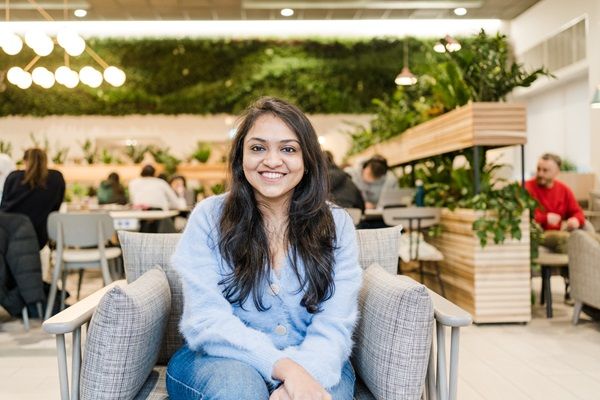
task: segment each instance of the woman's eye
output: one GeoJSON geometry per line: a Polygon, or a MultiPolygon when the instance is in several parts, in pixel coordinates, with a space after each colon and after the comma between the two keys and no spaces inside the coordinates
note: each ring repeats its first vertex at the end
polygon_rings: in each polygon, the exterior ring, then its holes
{"type": "Polygon", "coordinates": [[[256,152],[264,150],[264,147],[259,145],[254,145],[250,147],[250,150],[253,151],[258,151],[256,152]]]}
{"type": "Polygon", "coordinates": [[[296,152],[296,149],[293,147],[286,147],[282,148],[282,151],[286,153],[292,153],[296,152]]]}

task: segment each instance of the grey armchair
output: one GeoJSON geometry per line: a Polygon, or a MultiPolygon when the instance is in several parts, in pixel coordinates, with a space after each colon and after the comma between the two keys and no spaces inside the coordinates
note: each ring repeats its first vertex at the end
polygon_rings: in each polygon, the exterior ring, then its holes
{"type": "Polygon", "coordinates": [[[586,232],[579,230],[571,234],[568,241],[569,267],[569,271],[571,291],[571,296],[575,303],[572,320],[572,324],[577,324],[584,304],[600,310],[600,242],[592,236],[594,233],[586,232]]]}
{"type": "MultiPolygon", "coordinates": [[[[122,281],[115,282],[44,322],[44,330],[57,336],[59,374],[62,399],[94,398],[99,399],[131,398],[140,399],[168,399],[165,386],[165,373],[167,360],[184,341],[177,330],[182,308],[182,295],[181,284],[169,260],[180,235],[174,234],[147,234],[120,232],[119,236],[122,245],[128,282],[122,281]],[[114,326],[129,313],[120,310],[103,319],[102,309],[119,293],[127,293],[128,302],[138,307],[144,307],[133,299],[139,294],[148,302],[164,299],[160,307],[171,310],[161,319],[142,322],[138,312],[130,312],[133,318],[120,327],[114,326]],[[147,349],[152,338],[159,337],[158,341],[142,354],[124,355],[139,341],[133,339],[120,347],[116,344],[130,326],[141,331],[143,345],[147,349]],[[71,387],[68,383],[65,340],[66,333],[73,333],[71,387]],[[89,325],[87,341],[83,349],[83,368],[81,368],[82,352],[81,340],[83,327],[89,325]],[[103,374],[116,364],[120,367],[104,382],[96,382],[104,379],[103,374]],[[105,341],[96,337],[102,329],[109,329],[105,341]],[[104,346],[99,353],[94,346],[99,343],[104,346]],[[124,382],[122,375],[140,374],[136,377],[129,376],[124,382]],[[164,280],[166,288],[159,285],[160,275],[164,280]],[[138,325],[151,325],[150,330],[138,325]],[[91,362],[100,363],[92,367],[91,362]]],[[[359,300],[361,317],[355,333],[355,348],[353,362],[357,375],[355,399],[456,399],[459,328],[471,324],[471,318],[469,314],[408,277],[394,275],[397,263],[399,228],[357,231],[360,249],[360,261],[365,271],[359,300]],[[449,366],[446,358],[445,339],[446,326],[452,328],[449,366]]]]}

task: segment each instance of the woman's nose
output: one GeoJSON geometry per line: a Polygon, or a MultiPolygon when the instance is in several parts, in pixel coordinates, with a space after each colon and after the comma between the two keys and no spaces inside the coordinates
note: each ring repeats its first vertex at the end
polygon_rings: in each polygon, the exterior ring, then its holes
{"type": "Polygon", "coordinates": [[[283,161],[279,152],[275,151],[268,151],[265,155],[265,157],[263,161],[264,165],[270,168],[280,167],[278,166],[282,165],[283,161]]]}

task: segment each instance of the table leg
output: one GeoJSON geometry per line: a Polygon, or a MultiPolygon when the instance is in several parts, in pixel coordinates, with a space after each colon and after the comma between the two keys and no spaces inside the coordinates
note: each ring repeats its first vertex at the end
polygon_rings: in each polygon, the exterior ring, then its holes
{"type": "Polygon", "coordinates": [[[551,267],[542,266],[542,275],[544,290],[544,294],[546,306],[546,314],[547,318],[553,318],[552,301],[552,297],[550,281],[551,279],[551,267]]]}

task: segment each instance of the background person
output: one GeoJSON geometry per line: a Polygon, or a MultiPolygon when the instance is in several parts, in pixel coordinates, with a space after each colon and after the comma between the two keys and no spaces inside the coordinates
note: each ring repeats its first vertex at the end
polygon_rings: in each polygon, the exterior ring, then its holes
{"type": "Polygon", "coordinates": [[[129,194],[131,205],[145,209],[160,209],[164,210],[175,209],[181,209],[185,208],[185,201],[179,199],[173,190],[165,180],[154,176],[156,171],[152,165],[146,165],[142,168],[141,177],[133,179],[129,183],[129,194]]]}
{"type": "Polygon", "coordinates": [[[107,179],[102,181],[100,184],[97,192],[98,204],[118,204],[123,205],[127,204],[127,198],[126,194],[125,189],[120,182],[120,178],[118,174],[113,172],[108,175],[107,179]]]}
{"type": "Polygon", "coordinates": [[[361,279],[355,230],[349,215],[342,209],[327,202],[328,193],[326,164],[312,124],[299,109],[281,100],[265,97],[247,110],[233,141],[229,159],[231,192],[205,199],[193,211],[172,260],[183,282],[184,307],[180,328],[187,343],[170,360],[167,372],[169,398],[175,400],[189,398],[189,393],[200,393],[208,399],[269,400],[299,399],[352,400],[355,378],[349,360],[352,344],[352,331],[357,319],[357,297],[361,279]]]}
{"type": "Polygon", "coordinates": [[[47,168],[47,156],[44,150],[37,148],[30,148],[25,151],[23,158],[25,169],[11,172],[6,179],[2,199],[0,205],[0,210],[9,213],[20,213],[28,216],[34,227],[38,239],[39,249],[43,248],[48,241],[47,226],[47,220],[50,213],[59,209],[64,198],[65,188],[65,182],[63,176],[59,171],[47,168]]]}
{"type": "Polygon", "coordinates": [[[396,176],[389,170],[386,159],[379,155],[375,155],[364,163],[361,168],[349,168],[345,170],[351,177],[354,183],[360,191],[365,202],[365,208],[370,209],[376,208],[382,193],[385,190],[393,190],[398,188],[398,184],[396,176]]]}
{"type": "Polygon", "coordinates": [[[341,207],[348,208],[357,208],[364,212],[365,206],[364,201],[360,192],[348,174],[336,165],[332,153],[326,150],[324,153],[327,161],[330,190],[330,200],[341,207]]]}
{"type": "Polygon", "coordinates": [[[566,253],[566,240],[569,231],[581,228],[585,225],[585,218],[583,212],[570,188],[555,178],[560,173],[561,158],[555,154],[545,153],[539,159],[537,164],[536,177],[525,182],[525,188],[539,204],[534,213],[534,220],[538,222],[545,232],[543,245],[553,250],[566,253]]]}
{"type": "Polygon", "coordinates": [[[196,203],[195,198],[194,191],[187,188],[187,183],[185,177],[180,175],[176,175],[171,178],[169,182],[171,187],[179,199],[184,199],[186,206],[191,207],[196,203]]]}

